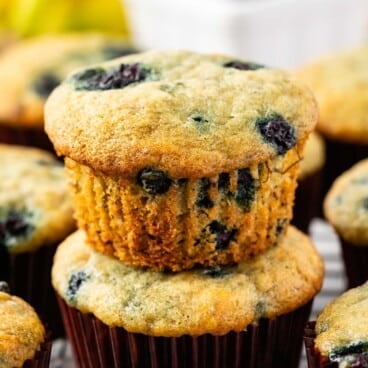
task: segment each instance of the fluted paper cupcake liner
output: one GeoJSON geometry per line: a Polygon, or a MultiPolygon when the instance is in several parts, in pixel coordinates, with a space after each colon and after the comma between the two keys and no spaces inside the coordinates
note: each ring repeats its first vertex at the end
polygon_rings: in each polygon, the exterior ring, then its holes
{"type": "Polygon", "coordinates": [[[49,368],[50,359],[52,346],[51,335],[52,334],[48,333],[44,343],[41,344],[39,351],[37,351],[34,358],[28,360],[24,363],[22,368],[49,368]]]}
{"type": "Polygon", "coordinates": [[[344,265],[347,278],[347,289],[353,288],[359,286],[368,280],[368,246],[357,246],[346,241],[340,237],[340,241],[344,265]]]}
{"type": "Polygon", "coordinates": [[[292,312],[272,320],[261,319],[258,324],[249,326],[247,330],[239,333],[231,332],[223,336],[214,336],[207,334],[195,337],[189,336],[175,337],[154,337],[136,333],[129,333],[125,329],[116,327],[109,327],[91,314],[83,314],[76,309],[67,305],[64,300],[58,297],[67,334],[71,342],[75,357],[80,368],[94,367],[161,368],[281,368],[298,368],[302,344],[303,329],[311,309],[312,301],[292,312]]]}
{"type": "Polygon", "coordinates": [[[45,132],[41,129],[35,129],[24,127],[15,127],[3,125],[0,125],[0,142],[2,143],[29,146],[40,148],[55,153],[55,151],[51,142],[45,132]]]}
{"type": "Polygon", "coordinates": [[[295,195],[295,200],[293,210],[293,216],[291,223],[304,233],[308,233],[310,224],[313,218],[320,217],[320,208],[322,199],[321,195],[322,185],[322,170],[318,170],[318,171],[299,180],[295,195]]]}
{"type": "Polygon", "coordinates": [[[33,306],[39,316],[47,325],[51,331],[53,338],[65,336],[65,333],[57,302],[54,291],[51,284],[51,268],[56,247],[55,245],[41,247],[34,252],[30,252],[17,254],[9,254],[5,257],[0,259],[0,268],[8,268],[8,272],[3,279],[8,282],[12,294],[19,296],[33,306]]]}

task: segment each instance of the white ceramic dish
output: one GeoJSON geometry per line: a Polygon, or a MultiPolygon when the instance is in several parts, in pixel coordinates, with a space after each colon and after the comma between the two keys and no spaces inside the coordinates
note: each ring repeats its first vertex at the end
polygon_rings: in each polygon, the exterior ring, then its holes
{"type": "Polygon", "coordinates": [[[134,41],[142,48],[174,49],[182,48],[205,52],[220,52],[263,63],[272,66],[286,68],[293,68],[310,61],[327,52],[336,51],[362,43],[366,40],[368,31],[368,0],[124,0],[134,41]]]}

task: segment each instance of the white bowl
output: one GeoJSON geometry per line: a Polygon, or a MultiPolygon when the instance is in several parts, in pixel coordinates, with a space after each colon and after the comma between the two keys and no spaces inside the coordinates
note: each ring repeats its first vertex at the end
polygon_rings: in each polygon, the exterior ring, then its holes
{"type": "Polygon", "coordinates": [[[123,0],[127,11],[133,38],[137,45],[145,49],[188,49],[201,52],[219,52],[262,63],[273,67],[293,68],[310,61],[325,53],[351,47],[365,42],[368,28],[368,0],[123,0]]]}

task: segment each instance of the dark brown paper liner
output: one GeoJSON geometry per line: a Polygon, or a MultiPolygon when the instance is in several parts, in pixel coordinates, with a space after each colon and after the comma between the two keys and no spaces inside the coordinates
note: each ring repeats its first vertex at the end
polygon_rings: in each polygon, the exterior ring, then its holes
{"type": "Polygon", "coordinates": [[[298,186],[296,190],[293,212],[293,216],[291,223],[304,233],[308,233],[310,223],[313,218],[320,217],[320,210],[322,199],[321,195],[322,185],[322,170],[319,170],[314,173],[298,181],[298,186]]]}
{"type": "Polygon", "coordinates": [[[368,280],[368,246],[357,246],[350,243],[344,240],[340,236],[340,242],[342,251],[343,261],[347,278],[348,284],[347,289],[356,287],[362,284],[368,280]]]}
{"type": "Polygon", "coordinates": [[[58,298],[67,334],[71,342],[77,363],[80,368],[99,367],[115,368],[119,367],[136,368],[209,368],[294,368],[298,367],[302,344],[303,329],[311,310],[312,301],[295,311],[281,316],[274,320],[262,319],[258,325],[251,325],[246,332],[235,333],[231,332],[223,336],[202,335],[197,337],[185,336],[175,338],[155,337],[134,333],[129,333],[122,328],[111,328],[100,321],[91,314],[83,314],[76,309],[68,306],[62,298],[58,298]]]}
{"type": "Polygon", "coordinates": [[[50,359],[52,346],[51,335],[49,332],[47,336],[44,343],[41,346],[39,351],[37,351],[34,358],[28,360],[24,363],[22,368],[48,368],[49,366],[50,359]]]}
{"type": "Polygon", "coordinates": [[[19,145],[37,147],[55,153],[53,146],[46,133],[41,129],[21,127],[12,127],[4,125],[0,125],[0,142],[2,143],[19,145]]]}
{"type": "Polygon", "coordinates": [[[363,159],[368,158],[368,144],[364,145],[340,142],[341,141],[332,140],[324,137],[326,145],[326,160],[323,171],[323,181],[322,198],[324,198],[335,179],[354,164],[363,159]]]}
{"type": "Polygon", "coordinates": [[[51,284],[51,269],[54,255],[57,245],[43,246],[34,252],[30,252],[18,254],[10,254],[3,258],[0,257],[0,268],[4,270],[9,265],[8,273],[3,279],[8,282],[12,294],[20,297],[32,305],[42,320],[48,327],[51,330],[53,338],[65,336],[63,325],[54,291],[51,284]]]}
{"type": "Polygon", "coordinates": [[[326,357],[323,358],[316,348],[315,350],[314,343],[316,335],[315,330],[315,321],[307,322],[304,332],[304,336],[303,336],[306,353],[307,360],[308,364],[308,368],[338,368],[338,362],[332,362],[326,357]]]}

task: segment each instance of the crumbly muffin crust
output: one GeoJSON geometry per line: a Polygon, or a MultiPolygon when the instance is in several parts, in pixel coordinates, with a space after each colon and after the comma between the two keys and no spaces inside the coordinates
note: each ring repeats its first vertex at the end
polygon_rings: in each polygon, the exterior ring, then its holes
{"type": "Polygon", "coordinates": [[[32,359],[40,348],[45,339],[45,330],[40,320],[32,307],[21,299],[4,292],[0,291],[0,313],[1,317],[0,322],[0,366],[3,368],[23,367],[24,362],[29,359],[32,359]]]}
{"type": "Polygon", "coordinates": [[[187,178],[199,178],[233,170],[283,154],[290,149],[301,150],[300,145],[295,145],[296,141],[303,144],[317,120],[317,109],[314,98],[307,88],[293,80],[287,72],[262,68],[244,71],[232,66],[230,57],[218,55],[204,55],[183,51],[152,51],[144,53],[131,55],[86,69],[72,75],[52,93],[45,106],[45,128],[58,153],[99,171],[133,177],[141,170],[151,168],[162,170],[172,179],[187,178]]]}
{"type": "Polygon", "coordinates": [[[368,343],[368,281],[366,283],[358,287],[349,290],[328,304],[319,315],[316,322],[316,330],[317,336],[315,340],[315,346],[323,356],[332,358],[330,360],[338,360],[347,355],[367,353],[368,343]]]}
{"type": "Polygon", "coordinates": [[[59,295],[70,305],[85,313],[92,313],[107,325],[122,327],[131,332],[136,332],[156,336],[179,336],[187,334],[194,336],[209,333],[216,335],[226,334],[230,331],[241,331],[246,329],[249,324],[257,322],[259,318],[273,318],[296,309],[311,300],[321,287],[324,269],[323,264],[310,239],[290,226],[286,235],[278,245],[253,259],[233,267],[217,267],[206,269],[198,269],[176,273],[165,273],[131,267],[120,261],[97,252],[87,245],[84,233],[80,230],[68,237],[58,248],[55,258],[52,273],[53,285],[59,295]]]}
{"type": "Polygon", "coordinates": [[[16,253],[36,250],[41,246],[52,245],[60,241],[75,229],[75,223],[73,217],[73,211],[72,200],[63,166],[54,156],[47,152],[38,149],[0,144],[0,161],[1,165],[0,178],[0,246],[6,247],[9,252],[16,253]]]}
{"type": "Polygon", "coordinates": [[[368,246],[368,159],[359,162],[335,180],[324,201],[324,212],[328,221],[343,239],[357,246],[368,246]]]}
{"type": "Polygon", "coordinates": [[[368,119],[367,115],[368,93],[368,47],[363,46],[351,50],[329,55],[317,61],[302,68],[296,73],[298,78],[310,86],[316,97],[320,111],[320,117],[317,126],[317,130],[322,134],[332,139],[340,141],[361,144],[368,144],[368,119]]]}
{"type": "Polygon", "coordinates": [[[298,179],[301,180],[315,173],[323,167],[325,162],[325,145],[323,139],[317,132],[313,131],[308,138],[305,144],[303,154],[303,158],[300,164],[300,170],[298,179]]]}
{"type": "Polygon", "coordinates": [[[53,88],[57,85],[74,69],[85,65],[110,59],[135,51],[127,42],[119,37],[93,33],[72,33],[73,34],[39,36],[31,39],[19,41],[10,46],[2,52],[0,60],[0,97],[1,101],[0,110],[0,124],[18,127],[22,126],[43,129],[43,111],[45,100],[53,88]]]}

